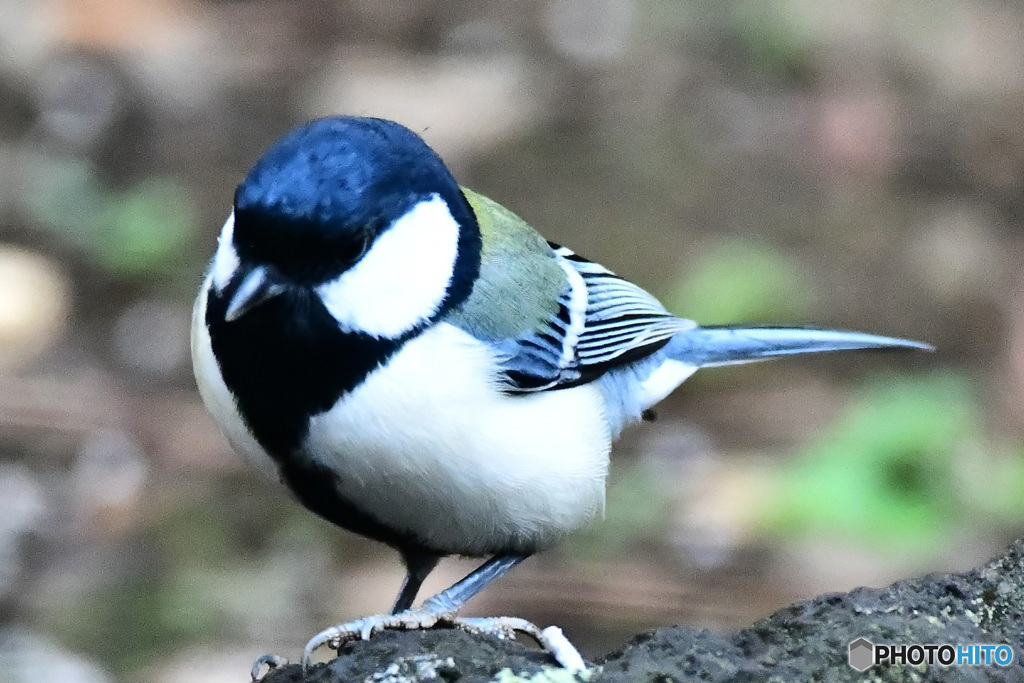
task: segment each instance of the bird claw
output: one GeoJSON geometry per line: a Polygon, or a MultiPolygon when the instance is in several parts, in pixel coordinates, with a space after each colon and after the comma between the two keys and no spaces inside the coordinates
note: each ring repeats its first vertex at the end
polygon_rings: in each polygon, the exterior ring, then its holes
{"type": "Polygon", "coordinates": [[[330,627],[315,635],[305,646],[302,661],[303,668],[308,668],[312,661],[312,655],[315,650],[324,645],[329,645],[332,649],[337,650],[346,643],[356,640],[368,640],[376,632],[383,630],[409,630],[428,629],[440,623],[451,623],[455,621],[454,615],[446,614],[436,614],[423,611],[409,610],[396,614],[368,616],[351,622],[330,627]]]}
{"type": "Polygon", "coordinates": [[[253,664],[251,670],[251,679],[254,683],[258,683],[267,674],[271,671],[279,667],[287,665],[289,663],[287,659],[273,654],[264,654],[256,659],[253,664]],[[267,668],[266,672],[261,672],[264,664],[267,668]]]}
{"type": "Polygon", "coordinates": [[[586,664],[579,652],[557,627],[551,626],[543,629],[524,619],[514,617],[460,618],[450,613],[438,614],[421,610],[409,610],[393,615],[375,615],[325,629],[310,640],[305,647],[302,660],[304,670],[311,665],[313,652],[325,644],[337,651],[346,643],[356,640],[367,640],[375,633],[382,630],[413,630],[428,629],[438,625],[452,626],[470,633],[494,636],[502,640],[515,639],[516,634],[521,633],[532,638],[555,658],[566,669],[574,672],[586,670],[586,664]]]}
{"type": "Polygon", "coordinates": [[[571,672],[577,672],[586,670],[586,663],[576,648],[565,636],[558,626],[550,626],[543,629],[525,619],[514,617],[493,617],[489,618],[463,618],[455,620],[456,626],[469,632],[493,635],[501,640],[514,639],[517,632],[530,636],[545,650],[551,654],[562,667],[571,672]]]}

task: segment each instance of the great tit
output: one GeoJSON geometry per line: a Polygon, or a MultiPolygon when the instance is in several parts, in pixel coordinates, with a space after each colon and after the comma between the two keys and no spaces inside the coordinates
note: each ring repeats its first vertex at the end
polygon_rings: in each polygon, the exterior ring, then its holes
{"type": "MultiPolygon", "coordinates": [[[[195,376],[204,403],[233,447],[252,465],[285,485],[304,507],[345,529],[388,544],[399,552],[408,571],[391,613],[328,629],[309,642],[304,660],[321,644],[369,634],[381,626],[418,627],[449,620],[482,631],[521,627],[520,621],[454,620],[460,605],[514,566],[603,514],[610,445],[624,427],[635,422],[699,368],[749,362],[790,354],[859,349],[928,349],[927,344],[866,334],[805,328],[705,327],[671,314],[648,292],[562,246],[548,242],[512,211],[458,184],[441,159],[417,134],[390,120],[341,116],[314,120],[288,132],[267,150],[236,189],[233,205],[195,305],[191,340],[195,376]],[[417,609],[411,609],[420,586],[441,558],[451,555],[490,557],[479,569],[417,609]]],[[[557,648],[557,638],[545,631],[548,647],[557,648]]]]}

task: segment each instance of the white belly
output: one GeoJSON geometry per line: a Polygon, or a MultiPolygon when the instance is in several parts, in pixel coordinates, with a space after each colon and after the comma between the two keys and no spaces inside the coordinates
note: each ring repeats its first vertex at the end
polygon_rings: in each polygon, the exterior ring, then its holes
{"type": "Polygon", "coordinates": [[[504,550],[531,550],[548,546],[603,513],[605,484],[611,438],[600,391],[591,385],[521,396],[507,396],[486,384],[495,379],[493,353],[486,345],[451,325],[439,324],[406,344],[385,367],[373,372],[364,383],[328,411],[313,418],[304,449],[312,458],[338,472],[342,496],[390,527],[415,534],[431,546],[463,554],[482,554],[504,550]]]}

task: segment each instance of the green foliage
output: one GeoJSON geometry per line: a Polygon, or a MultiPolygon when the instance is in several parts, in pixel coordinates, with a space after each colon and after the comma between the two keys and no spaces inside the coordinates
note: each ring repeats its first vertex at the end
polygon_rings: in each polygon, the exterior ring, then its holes
{"type": "Polygon", "coordinates": [[[32,219],[38,224],[81,251],[96,266],[117,275],[138,276],[175,274],[181,271],[181,256],[196,231],[196,212],[189,194],[171,178],[150,177],[121,192],[111,191],[104,186],[89,163],[75,158],[55,158],[40,156],[26,161],[27,173],[26,204],[32,219]]]}
{"type": "Polygon", "coordinates": [[[117,672],[131,671],[151,661],[155,654],[169,652],[195,639],[202,640],[212,633],[197,633],[196,625],[192,624],[187,632],[161,618],[164,613],[163,596],[165,589],[162,576],[155,574],[148,577],[135,577],[110,583],[100,590],[76,597],[73,601],[40,600],[41,617],[48,630],[58,635],[63,643],[82,651],[99,657],[117,672]]]}
{"type": "Polygon", "coordinates": [[[773,496],[762,512],[762,520],[769,528],[793,535],[840,533],[867,543],[925,550],[943,546],[956,526],[968,519],[975,521],[1024,520],[1024,458],[1003,458],[990,462],[975,462],[968,458],[982,437],[977,400],[966,378],[952,373],[938,373],[923,377],[884,376],[869,384],[832,431],[783,471],[773,496]]]}
{"type": "Polygon", "coordinates": [[[126,275],[142,275],[155,272],[166,273],[180,270],[180,261],[174,257],[183,251],[195,230],[196,219],[190,199],[181,187],[168,178],[150,178],[123,193],[111,196],[102,217],[102,227],[91,246],[94,259],[110,271],[126,275]]]}
{"type": "Polygon", "coordinates": [[[776,322],[803,318],[813,307],[816,298],[813,289],[802,275],[798,264],[766,246],[743,240],[729,240],[714,245],[687,267],[684,275],[665,300],[671,311],[705,324],[776,322]]]}
{"type": "Polygon", "coordinates": [[[815,38],[814,29],[804,11],[790,3],[767,3],[760,0],[749,0],[733,4],[729,25],[733,34],[745,51],[749,60],[763,71],[801,82],[810,78],[813,60],[811,50],[815,38]]]}

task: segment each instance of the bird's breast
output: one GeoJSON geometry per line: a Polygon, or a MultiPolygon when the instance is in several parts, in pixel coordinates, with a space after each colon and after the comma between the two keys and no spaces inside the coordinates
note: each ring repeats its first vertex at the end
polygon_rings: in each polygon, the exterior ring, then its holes
{"type": "Polygon", "coordinates": [[[393,544],[413,543],[441,552],[475,555],[508,551],[530,551],[550,545],[602,512],[610,441],[605,399],[594,384],[519,396],[502,392],[497,354],[491,347],[450,324],[440,323],[389,349],[345,334],[315,318],[296,325],[281,296],[231,323],[222,322],[223,299],[204,290],[197,301],[193,323],[193,355],[197,381],[205,403],[234,448],[258,469],[284,480],[304,504],[336,524],[393,544]]]}
{"type": "Polygon", "coordinates": [[[495,353],[490,347],[450,324],[440,323],[407,342],[384,364],[329,409],[310,418],[302,451],[319,465],[337,473],[339,495],[384,524],[416,538],[429,547],[453,553],[478,554],[507,551],[529,551],[548,545],[602,513],[610,438],[601,391],[592,386],[514,396],[501,392],[495,353]]]}
{"type": "Polygon", "coordinates": [[[230,290],[222,292],[211,289],[199,298],[204,301],[203,322],[220,377],[231,393],[238,411],[253,435],[263,448],[277,460],[286,460],[299,448],[306,435],[309,418],[326,410],[357,386],[401,346],[403,340],[383,339],[360,333],[343,331],[317,297],[309,292],[297,289],[275,296],[235,320],[226,321],[225,316],[230,290]]]}

